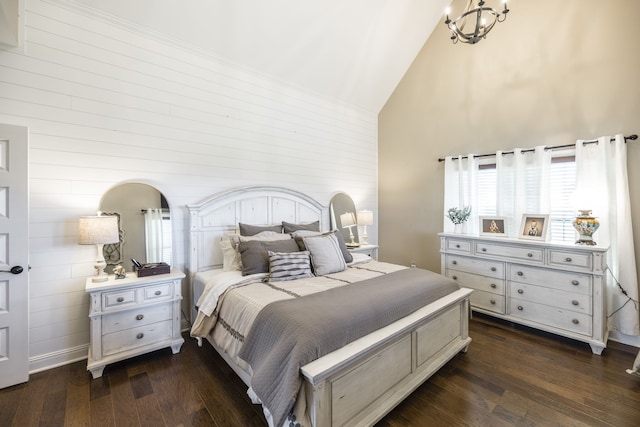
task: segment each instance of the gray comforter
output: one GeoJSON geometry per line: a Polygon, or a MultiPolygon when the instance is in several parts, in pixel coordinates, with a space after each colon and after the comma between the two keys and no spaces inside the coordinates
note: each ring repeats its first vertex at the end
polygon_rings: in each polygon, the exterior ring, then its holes
{"type": "Polygon", "coordinates": [[[300,367],[349,343],[389,324],[458,289],[458,285],[445,277],[430,271],[412,268],[395,272],[346,286],[290,300],[274,302],[266,306],[258,315],[243,345],[239,356],[251,366],[253,373],[250,385],[264,405],[271,412],[275,426],[281,426],[292,408],[302,382],[300,367]]]}

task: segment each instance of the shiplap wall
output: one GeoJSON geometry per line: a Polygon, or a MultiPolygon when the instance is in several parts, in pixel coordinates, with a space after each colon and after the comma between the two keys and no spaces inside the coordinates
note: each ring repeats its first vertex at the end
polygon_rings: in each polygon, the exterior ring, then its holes
{"type": "MultiPolygon", "coordinates": [[[[179,43],[81,7],[71,1],[28,0],[25,13],[25,42],[21,48],[0,47],[0,122],[28,126],[30,138],[30,364],[32,372],[86,357],[88,338],[88,298],[84,291],[85,278],[94,274],[95,247],[77,245],[77,217],[96,212],[102,195],[110,188],[122,182],[144,182],[155,186],[167,197],[173,212],[176,267],[186,267],[187,218],[185,205],[230,188],[254,185],[277,185],[303,191],[326,206],[335,191],[350,192],[359,208],[377,210],[377,112],[369,112],[303,91],[179,43]]],[[[369,228],[370,241],[377,242],[376,226],[369,228]]]]}

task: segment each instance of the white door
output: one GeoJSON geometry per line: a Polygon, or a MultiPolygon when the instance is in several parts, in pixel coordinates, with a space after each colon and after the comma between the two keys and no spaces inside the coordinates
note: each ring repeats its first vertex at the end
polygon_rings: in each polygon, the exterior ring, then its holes
{"type": "Polygon", "coordinates": [[[28,207],[28,132],[26,127],[6,125],[0,124],[0,388],[28,381],[28,207]]]}

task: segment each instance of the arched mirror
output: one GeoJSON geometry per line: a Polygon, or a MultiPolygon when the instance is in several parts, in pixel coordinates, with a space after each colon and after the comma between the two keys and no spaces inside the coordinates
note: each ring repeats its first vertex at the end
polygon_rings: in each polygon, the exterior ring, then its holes
{"type": "Polygon", "coordinates": [[[104,245],[104,254],[107,265],[106,271],[110,274],[115,265],[121,264],[129,271],[133,270],[131,259],[133,258],[142,263],[164,262],[172,265],[172,235],[170,210],[166,199],[162,193],[153,186],[140,183],[125,183],[110,189],[102,198],[99,209],[106,215],[114,215],[118,217],[120,232],[120,243],[104,245]]]}
{"type": "Polygon", "coordinates": [[[348,194],[340,192],[334,195],[330,202],[330,214],[331,228],[339,230],[343,235],[347,246],[354,247],[359,246],[359,241],[357,221],[357,213],[355,204],[348,194]]]}

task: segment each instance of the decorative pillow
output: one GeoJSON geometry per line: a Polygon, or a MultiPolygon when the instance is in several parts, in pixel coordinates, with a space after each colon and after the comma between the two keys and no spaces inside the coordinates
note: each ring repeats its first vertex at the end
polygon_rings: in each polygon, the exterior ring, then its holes
{"type": "Polygon", "coordinates": [[[279,252],[299,252],[298,246],[292,238],[287,240],[271,241],[262,241],[258,240],[242,242],[237,246],[240,253],[242,262],[242,276],[246,275],[269,272],[269,260],[268,251],[279,252]]]}
{"type": "Polygon", "coordinates": [[[351,253],[349,252],[345,242],[344,237],[338,230],[331,231],[336,237],[338,241],[340,248],[345,260],[345,262],[349,263],[353,261],[353,257],[351,253]]]}
{"type": "Polygon", "coordinates": [[[353,261],[352,254],[348,250],[344,238],[340,232],[336,230],[327,233],[323,233],[305,230],[299,230],[290,234],[296,241],[301,251],[307,250],[306,249],[303,238],[309,236],[313,236],[335,234],[342,253],[345,260],[345,262],[349,263],[353,261]]]}
{"type": "Polygon", "coordinates": [[[222,252],[223,258],[223,271],[232,271],[241,270],[242,268],[240,255],[237,249],[237,244],[234,238],[234,235],[225,235],[220,240],[220,247],[222,252]]]}
{"type": "Polygon", "coordinates": [[[279,232],[267,231],[263,231],[254,235],[248,236],[238,236],[238,242],[244,242],[256,240],[267,241],[288,240],[292,238],[292,236],[288,234],[284,234],[279,232]]]}
{"type": "Polygon", "coordinates": [[[247,224],[239,223],[240,235],[245,236],[251,236],[259,233],[265,231],[270,231],[278,233],[282,233],[282,225],[262,226],[251,225],[247,224]]]}
{"type": "Polygon", "coordinates": [[[347,266],[339,244],[338,239],[334,233],[318,236],[308,236],[303,238],[305,246],[310,253],[311,262],[316,276],[320,276],[345,270],[347,266]]]}
{"type": "Polygon", "coordinates": [[[313,277],[311,270],[310,259],[310,253],[305,251],[286,253],[268,251],[269,261],[269,281],[285,281],[298,279],[302,278],[313,277]]]}
{"type": "Polygon", "coordinates": [[[320,224],[318,220],[314,222],[305,224],[298,224],[290,223],[282,220],[282,225],[284,229],[284,233],[292,233],[299,230],[305,230],[319,232],[320,230],[320,224]]]}
{"type": "Polygon", "coordinates": [[[323,234],[323,233],[315,231],[305,230],[298,230],[291,233],[290,234],[295,240],[299,247],[301,251],[305,251],[306,249],[305,245],[304,244],[303,237],[310,236],[318,236],[323,234]]]}

